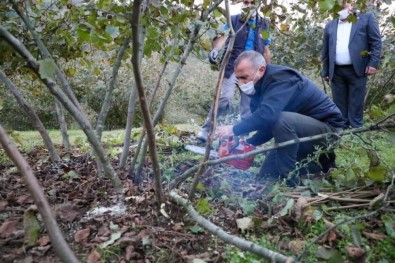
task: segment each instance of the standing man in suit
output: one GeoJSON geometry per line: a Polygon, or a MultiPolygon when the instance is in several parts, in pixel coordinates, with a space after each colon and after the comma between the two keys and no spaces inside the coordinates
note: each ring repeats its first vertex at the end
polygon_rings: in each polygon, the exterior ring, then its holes
{"type": "Polygon", "coordinates": [[[323,64],[322,77],[331,83],[332,94],[335,104],[339,107],[346,122],[345,127],[357,128],[363,126],[363,119],[364,99],[366,91],[367,76],[375,74],[379,64],[381,48],[381,37],[378,24],[373,14],[369,13],[359,15],[357,12],[353,13],[353,4],[346,3],[338,14],[339,18],[333,20],[326,25],[324,32],[322,55],[321,57],[323,64]]]}
{"type": "MultiPolygon", "coordinates": [[[[262,54],[267,62],[270,63],[271,59],[271,55],[268,45],[270,44],[269,31],[269,21],[261,17],[256,11],[257,7],[255,4],[257,0],[244,0],[241,14],[232,16],[231,19],[232,27],[236,33],[241,27],[241,29],[236,35],[234,45],[228,62],[226,66],[218,107],[218,115],[224,114],[231,104],[235,90],[237,81],[234,72],[234,62],[241,52],[245,50],[255,50],[262,54]],[[261,35],[268,35],[265,39],[261,35]]],[[[209,55],[209,59],[210,63],[215,64],[217,63],[218,54],[223,46],[227,47],[229,40],[227,36],[223,35],[214,39],[213,43],[213,47],[209,55]]],[[[202,142],[206,142],[212,125],[211,116],[212,109],[211,108],[200,131],[197,136],[197,139],[202,142]]],[[[251,114],[249,104],[251,99],[240,91],[240,111],[242,120],[251,114]]],[[[229,25],[225,25],[224,30],[228,29],[229,25]]]]}

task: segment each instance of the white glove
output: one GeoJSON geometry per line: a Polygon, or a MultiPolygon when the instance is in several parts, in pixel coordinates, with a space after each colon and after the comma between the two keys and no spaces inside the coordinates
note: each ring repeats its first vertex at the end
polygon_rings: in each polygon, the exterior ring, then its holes
{"type": "Polygon", "coordinates": [[[211,51],[209,55],[209,60],[211,64],[217,64],[217,61],[216,60],[218,55],[218,51],[215,49],[211,50],[211,51]]]}

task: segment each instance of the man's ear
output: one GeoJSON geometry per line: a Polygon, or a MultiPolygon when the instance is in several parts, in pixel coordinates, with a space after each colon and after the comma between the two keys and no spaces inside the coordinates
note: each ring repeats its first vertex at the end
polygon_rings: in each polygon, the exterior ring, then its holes
{"type": "Polygon", "coordinates": [[[263,75],[266,69],[266,67],[264,66],[260,66],[262,67],[259,67],[258,71],[263,75]]]}

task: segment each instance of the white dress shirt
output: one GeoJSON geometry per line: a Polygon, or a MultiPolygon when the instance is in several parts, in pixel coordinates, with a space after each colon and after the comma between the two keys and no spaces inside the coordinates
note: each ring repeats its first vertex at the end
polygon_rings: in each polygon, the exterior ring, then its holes
{"type": "Polygon", "coordinates": [[[349,50],[348,48],[349,44],[352,23],[351,23],[347,21],[343,22],[339,20],[339,22],[337,30],[336,51],[336,65],[351,65],[352,63],[349,50]]]}

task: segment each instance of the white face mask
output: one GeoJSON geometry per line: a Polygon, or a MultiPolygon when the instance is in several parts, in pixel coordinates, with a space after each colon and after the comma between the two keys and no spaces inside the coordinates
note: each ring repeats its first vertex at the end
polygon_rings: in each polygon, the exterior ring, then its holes
{"type": "Polygon", "coordinates": [[[339,18],[340,20],[344,20],[348,18],[349,14],[350,16],[349,10],[343,9],[345,10],[342,10],[338,12],[339,18]]]}
{"type": "Polygon", "coordinates": [[[238,85],[241,91],[247,95],[254,95],[255,93],[254,82],[257,72],[258,74],[259,69],[258,69],[255,74],[253,80],[241,85],[238,85]]]}

